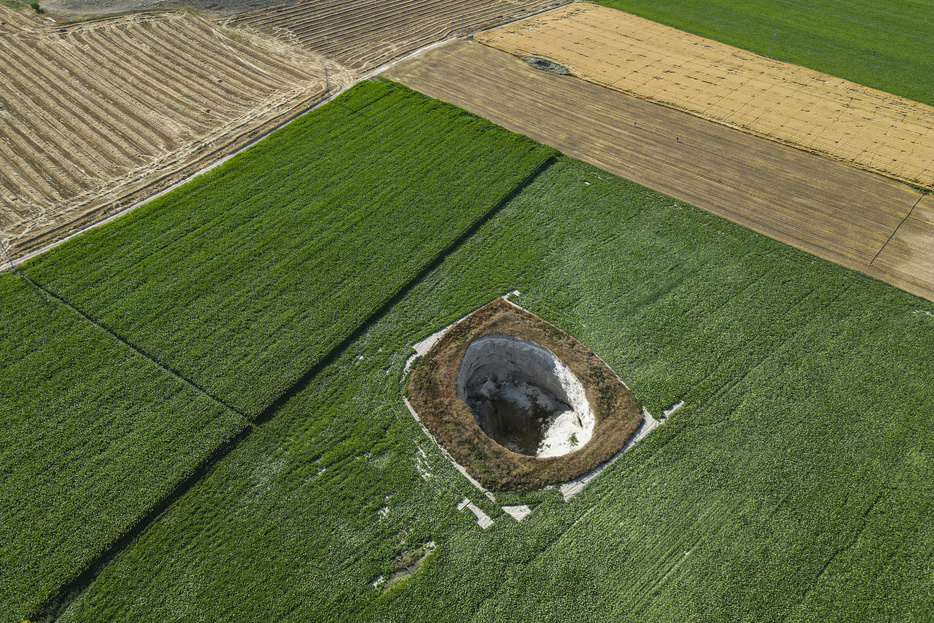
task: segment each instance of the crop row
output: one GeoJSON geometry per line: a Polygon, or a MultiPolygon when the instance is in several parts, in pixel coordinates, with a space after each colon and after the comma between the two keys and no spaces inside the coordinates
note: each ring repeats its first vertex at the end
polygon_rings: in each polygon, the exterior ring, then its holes
{"type": "Polygon", "coordinates": [[[925,610],[923,563],[934,541],[934,531],[922,519],[931,502],[932,394],[930,387],[933,305],[580,163],[562,157],[397,302],[266,421],[263,427],[136,541],[74,602],[69,620],[157,621],[195,615],[218,620],[517,620],[715,620],[832,618],[839,604],[855,604],[896,620],[925,610]],[[518,524],[472,488],[434,451],[402,404],[400,374],[415,341],[512,287],[522,291],[516,300],[577,337],[606,361],[654,415],[680,398],[687,404],[566,504],[555,490],[527,494],[534,512],[518,524]],[[370,583],[390,571],[393,558],[430,540],[438,546],[415,576],[384,593],[370,583]],[[486,532],[454,508],[463,495],[481,505],[496,521],[486,532]],[[125,594],[162,594],[165,599],[127,602],[125,594]]]}
{"type": "Polygon", "coordinates": [[[3,478],[0,487],[0,608],[2,619],[20,621],[60,586],[74,578],[172,491],[176,484],[192,474],[215,449],[244,429],[247,422],[102,330],[10,273],[0,276],[0,406],[0,472],[3,478]]]}

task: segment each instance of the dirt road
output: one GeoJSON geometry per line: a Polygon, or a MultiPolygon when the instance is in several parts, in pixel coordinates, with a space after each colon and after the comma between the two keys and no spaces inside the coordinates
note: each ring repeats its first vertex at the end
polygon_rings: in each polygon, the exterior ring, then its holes
{"type": "Polygon", "coordinates": [[[443,99],[604,169],[754,229],[759,232],[934,301],[934,200],[909,186],[836,161],[767,140],[574,78],[540,71],[506,53],[471,42],[458,41],[390,69],[384,74],[432,97],[443,99]]]}

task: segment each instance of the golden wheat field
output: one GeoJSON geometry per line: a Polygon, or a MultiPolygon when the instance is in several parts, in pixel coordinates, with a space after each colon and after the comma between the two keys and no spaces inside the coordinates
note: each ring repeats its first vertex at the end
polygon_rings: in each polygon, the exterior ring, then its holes
{"type": "Polygon", "coordinates": [[[764,57],[612,9],[588,4],[575,4],[476,35],[475,40],[521,57],[537,56],[557,62],[582,79],[672,107],[712,120],[915,184],[934,189],[934,108],[808,69],[764,57]]]}

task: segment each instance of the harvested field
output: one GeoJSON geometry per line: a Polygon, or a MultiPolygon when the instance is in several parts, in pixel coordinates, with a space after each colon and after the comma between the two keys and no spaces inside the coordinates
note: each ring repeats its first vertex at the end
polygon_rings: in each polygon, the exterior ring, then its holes
{"type": "Polygon", "coordinates": [[[569,77],[536,70],[511,55],[470,42],[454,42],[387,70],[385,75],[433,97],[441,98],[602,168],[746,226],[771,237],[934,300],[934,260],[924,246],[934,232],[924,220],[930,200],[925,198],[902,228],[898,228],[923,194],[904,184],[794,148],[769,141],[659,105],[569,77]],[[899,232],[883,253],[879,253],[897,228],[899,232]]]}
{"type": "Polygon", "coordinates": [[[777,61],[605,7],[577,4],[477,35],[476,40],[519,56],[542,56],[566,66],[579,78],[804,149],[909,182],[934,189],[934,108],[795,65],[777,61]]]}
{"type": "Polygon", "coordinates": [[[245,14],[234,19],[231,23],[249,26],[274,35],[358,70],[370,69],[436,41],[476,31],[563,4],[565,0],[465,0],[458,2],[451,0],[367,0],[349,3],[343,0],[301,0],[296,2],[245,14]]]}
{"type": "Polygon", "coordinates": [[[281,4],[283,0],[46,0],[41,4],[45,10],[54,14],[78,19],[86,17],[145,10],[164,10],[189,8],[220,18],[281,4]]]}
{"type": "Polygon", "coordinates": [[[926,195],[919,200],[910,213],[872,263],[872,267],[887,274],[886,281],[911,292],[919,292],[930,288],[934,280],[934,196],[926,195]]]}
{"type": "MultiPolygon", "coordinates": [[[[324,96],[318,64],[299,65],[289,58],[277,58],[232,39],[208,21],[191,15],[164,13],[132,16],[67,27],[32,28],[13,21],[0,41],[0,235],[20,255],[44,241],[56,237],[163,188],[226,154],[324,96]]],[[[15,14],[9,8],[0,7],[3,20],[15,14]]]]}

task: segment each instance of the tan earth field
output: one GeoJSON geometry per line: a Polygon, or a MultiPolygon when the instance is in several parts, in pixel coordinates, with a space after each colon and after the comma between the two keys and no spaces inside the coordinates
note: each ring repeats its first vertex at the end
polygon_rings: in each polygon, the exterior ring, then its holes
{"type": "Polygon", "coordinates": [[[364,0],[350,2],[343,0],[299,0],[292,3],[246,13],[231,19],[230,23],[254,28],[333,59],[355,70],[369,70],[434,42],[473,32],[564,4],[566,0],[364,0]]]}
{"type": "Polygon", "coordinates": [[[257,48],[265,42],[238,33],[239,41],[207,20],[184,13],[149,13],[96,21],[65,27],[31,21],[0,5],[0,230],[0,235],[16,256],[154,193],[227,154],[324,97],[323,65],[309,54],[269,54],[257,48]]]}
{"type": "Polygon", "coordinates": [[[792,64],[780,62],[612,9],[588,4],[575,4],[476,35],[475,40],[521,57],[539,56],[565,66],[579,78],[784,143],[821,154],[934,190],[934,108],[792,64]]]}
{"type": "Polygon", "coordinates": [[[934,198],[897,181],[783,144],[770,141],[686,113],[567,76],[538,70],[511,55],[473,42],[457,40],[390,68],[383,74],[431,97],[440,98],[556,148],[564,153],[751,228],[759,232],[934,301],[934,198]]]}

